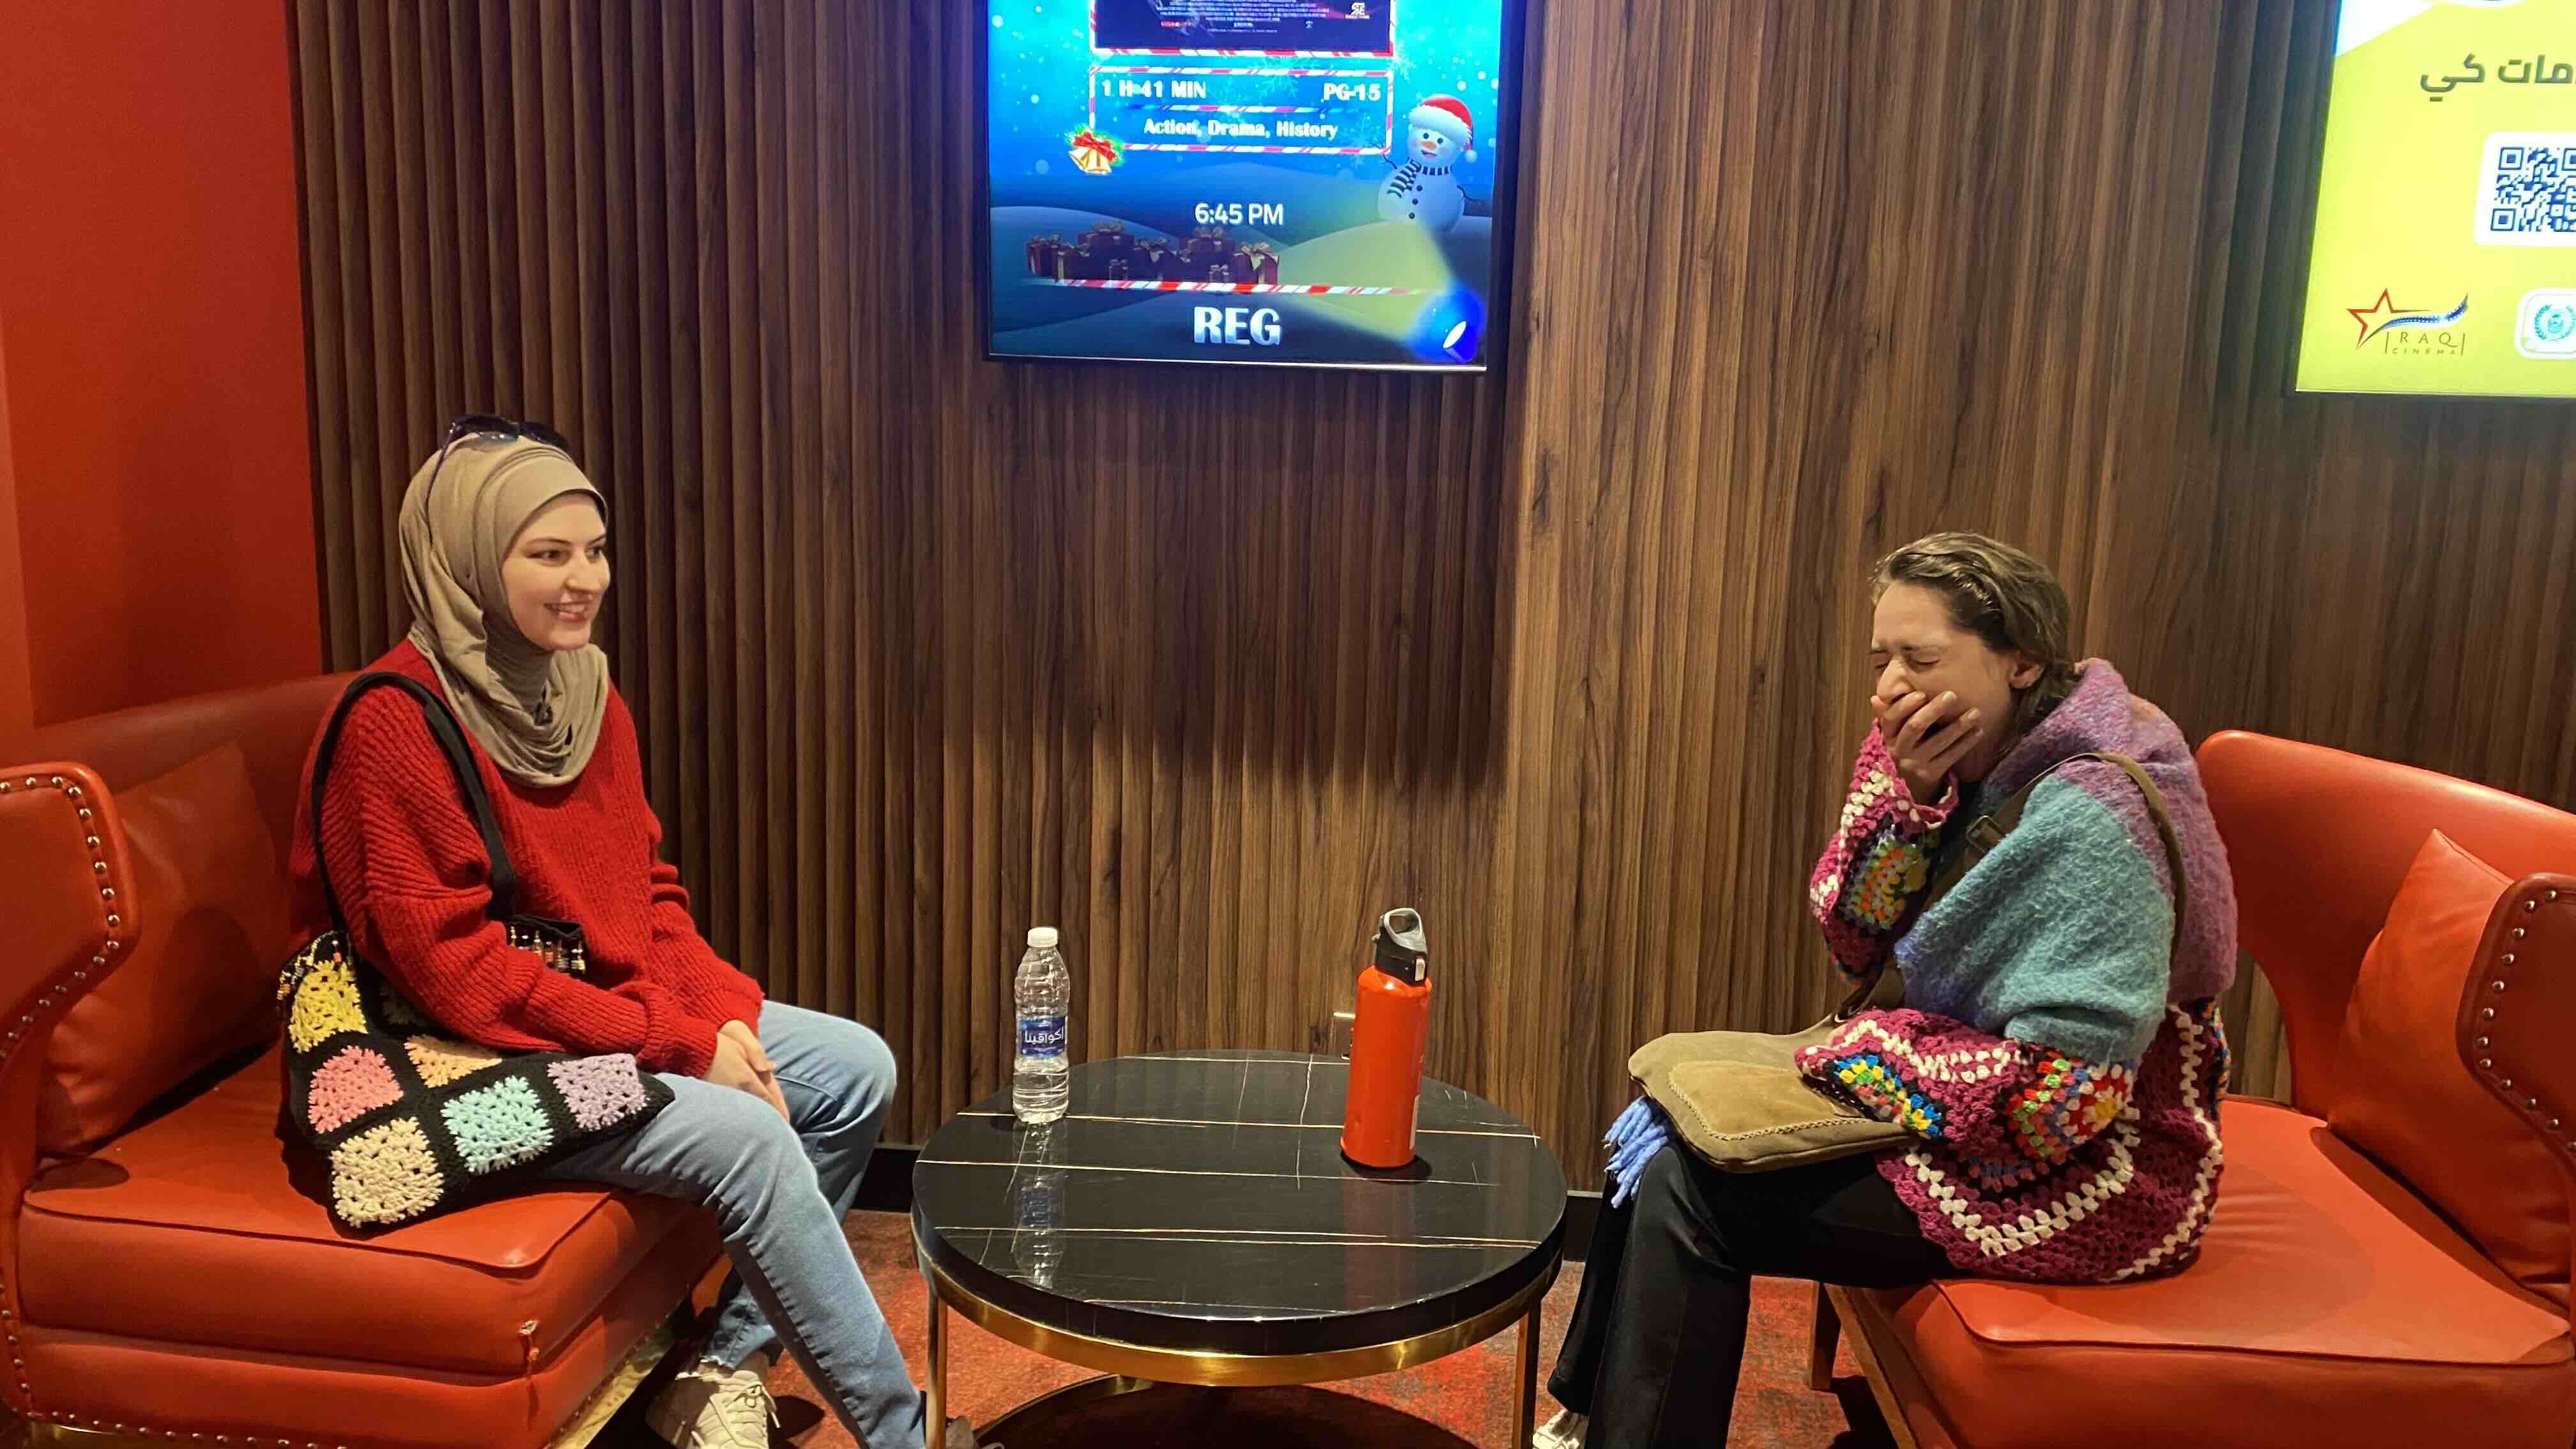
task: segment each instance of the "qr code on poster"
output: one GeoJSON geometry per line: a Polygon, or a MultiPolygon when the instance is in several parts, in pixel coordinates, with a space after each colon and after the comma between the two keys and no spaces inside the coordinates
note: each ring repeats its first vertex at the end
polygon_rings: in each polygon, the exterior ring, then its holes
{"type": "Polygon", "coordinates": [[[2521,133],[2494,133],[2488,137],[2478,203],[2477,238],[2481,244],[2513,246],[2576,246],[2576,133],[2521,133]]]}

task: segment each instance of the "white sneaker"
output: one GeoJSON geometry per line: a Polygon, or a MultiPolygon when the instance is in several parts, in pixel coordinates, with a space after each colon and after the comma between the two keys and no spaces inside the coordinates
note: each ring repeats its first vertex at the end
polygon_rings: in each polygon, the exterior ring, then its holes
{"type": "Polygon", "coordinates": [[[704,1361],[680,1373],[651,1406],[646,1419],[650,1429],[676,1449],[769,1449],[770,1427],[778,1422],[772,1399],[765,1386],[767,1355],[757,1355],[739,1369],[729,1371],[704,1361]]]}
{"type": "Polygon", "coordinates": [[[1532,1449],[1582,1449],[1588,1422],[1588,1416],[1561,1408],[1548,1422],[1535,1430],[1532,1439],[1532,1449]]]}

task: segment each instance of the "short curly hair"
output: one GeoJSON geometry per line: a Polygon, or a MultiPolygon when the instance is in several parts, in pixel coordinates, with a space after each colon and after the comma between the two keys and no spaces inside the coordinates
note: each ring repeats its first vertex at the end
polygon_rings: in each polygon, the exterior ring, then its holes
{"type": "Polygon", "coordinates": [[[1874,569],[1873,600],[1898,583],[1921,585],[1940,594],[1955,627],[1976,635],[1997,652],[2016,653],[2041,667],[2040,677],[2029,687],[2016,690],[2013,724],[2016,734],[2026,732],[2072,692],[2078,677],[2070,645],[2070,605],[2064,589],[2047,565],[2023,550],[1974,532],[1943,532],[1919,539],[1887,555],[1874,569]]]}

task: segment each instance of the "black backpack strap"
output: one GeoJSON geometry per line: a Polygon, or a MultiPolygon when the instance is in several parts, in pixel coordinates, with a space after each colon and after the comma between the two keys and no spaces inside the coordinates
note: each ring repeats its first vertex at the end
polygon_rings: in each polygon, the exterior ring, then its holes
{"type": "Polygon", "coordinates": [[[463,800],[481,836],[488,864],[489,903],[485,914],[494,921],[505,923],[516,914],[517,879],[471,750],[452,712],[438,694],[408,675],[376,670],[356,678],[340,699],[318,745],[311,778],[310,807],[316,866],[333,930],[346,934],[347,924],[329,876],[322,824],[329,775],[349,713],[363,696],[378,688],[397,688],[418,702],[435,742],[447,760],[463,800]]]}
{"type": "Polygon", "coordinates": [[[1925,912],[1946,896],[2019,822],[2033,791],[2067,762],[2092,756],[2079,754],[2049,767],[2024,785],[1997,808],[1966,823],[1964,844],[1947,866],[1935,876],[1917,909],[1925,912]]]}
{"type": "Polygon", "coordinates": [[[1920,908],[1926,910],[1945,895],[2018,824],[2033,792],[2060,769],[2080,761],[2094,761],[2115,767],[2128,777],[2141,794],[2162,841],[2172,881],[2176,946],[2189,894],[2184,854],[2166,797],[2145,770],[2134,758],[2110,752],[2082,752],[2055,763],[2023,786],[1998,809],[1969,823],[1965,846],[1933,882],[1920,908]]]}
{"type": "Polygon", "coordinates": [[[2186,857],[2168,801],[2161,790],[2139,762],[2128,756],[2106,752],[2096,752],[2088,757],[2116,766],[2128,776],[2143,798],[2163,844],[2172,884],[2176,951],[2179,947],[2189,896],[2186,857]]]}
{"type": "MultiPolygon", "coordinates": [[[[1920,904],[1912,908],[1917,917],[1945,896],[2019,824],[2033,791],[2066,765],[2090,759],[2120,769],[2139,790],[2161,837],[2172,881],[2174,923],[2171,950],[2180,951],[2188,896],[2187,864],[2168,800],[2139,762],[2128,756],[2105,751],[2080,753],[2061,760],[2024,785],[1994,811],[1967,823],[1964,847],[1933,880],[1920,904]]],[[[1862,1009],[1900,1004],[1880,989],[1889,970],[1884,957],[1856,985],[1836,1012],[1835,1020],[1847,1020],[1862,1009]]]]}

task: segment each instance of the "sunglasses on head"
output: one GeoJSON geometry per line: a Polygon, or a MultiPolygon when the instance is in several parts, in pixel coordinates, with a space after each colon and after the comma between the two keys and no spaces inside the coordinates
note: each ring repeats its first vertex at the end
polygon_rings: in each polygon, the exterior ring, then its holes
{"type": "Polygon", "coordinates": [[[469,413],[457,417],[447,430],[428,487],[433,489],[447,456],[456,442],[469,438],[507,439],[525,439],[570,453],[569,442],[545,423],[523,420],[516,420],[485,413],[469,413]]]}
{"type": "Polygon", "coordinates": [[[569,452],[569,441],[543,422],[511,419],[487,413],[468,413],[459,416],[451,423],[442,442],[440,463],[456,442],[467,438],[518,439],[522,438],[569,452]]]}

